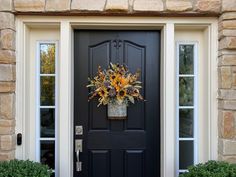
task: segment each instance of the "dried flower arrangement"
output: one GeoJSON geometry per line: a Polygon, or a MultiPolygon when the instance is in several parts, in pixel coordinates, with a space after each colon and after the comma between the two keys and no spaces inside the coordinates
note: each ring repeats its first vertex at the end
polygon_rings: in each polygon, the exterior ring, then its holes
{"type": "Polygon", "coordinates": [[[110,67],[106,70],[107,69],[103,70],[102,69],[99,65],[98,70],[98,74],[92,79],[89,78],[89,85],[86,86],[91,89],[91,91],[89,99],[90,100],[97,96],[98,96],[98,100],[99,102],[98,106],[102,105],[100,104],[106,105],[110,103],[126,104],[127,107],[129,103],[130,102],[134,104],[136,99],[137,100],[143,100],[143,98],[140,93],[141,86],[141,82],[138,79],[140,75],[140,71],[138,69],[135,74],[131,74],[128,69],[125,65],[114,64],[110,63],[110,67]]]}

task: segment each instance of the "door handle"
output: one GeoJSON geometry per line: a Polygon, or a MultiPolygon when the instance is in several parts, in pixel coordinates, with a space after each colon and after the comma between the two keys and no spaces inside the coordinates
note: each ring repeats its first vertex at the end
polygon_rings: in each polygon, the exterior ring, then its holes
{"type": "Polygon", "coordinates": [[[82,140],[75,140],[75,146],[76,160],[76,170],[79,171],[77,172],[82,171],[82,162],[80,160],[80,152],[82,152],[82,140]]]}

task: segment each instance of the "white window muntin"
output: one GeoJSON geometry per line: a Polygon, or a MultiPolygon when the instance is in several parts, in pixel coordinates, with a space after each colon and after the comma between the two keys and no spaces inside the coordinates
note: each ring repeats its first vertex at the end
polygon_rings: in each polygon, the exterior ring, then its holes
{"type": "Polygon", "coordinates": [[[198,127],[198,76],[197,78],[198,72],[198,46],[198,42],[192,41],[177,41],[176,44],[176,86],[176,107],[177,105],[176,114],[176,135],[177,139],[176,154],[177,158],[176,159],[176,170],[177,168],[176,176],[180,175],[179,174],[187,171],[187,169],[180,169],[179,165],[180,161],[180,155],[181,155],[179,151],[180,141],[193,141],[193,164],[196,164],[198,161],[198,132],[197,133],[198,127]],[[194,84],[193,91],[193,105],[189,106],[180,106],[179,99],[179,78],[181,78],[182,77],[188,78],[192,78],[194,79],[193,84],[194,84]],[[180,54],[179,52],[181,44],[182,45],[192,45],[193,47],[193,74],[180,74],[180,68],[179,70],[180,62],[179,58],[180,54]],[[191,109],[193,110],[193,137],[180,137],[179,133],[180,129],[180,120],[179,115],[180,113],[180,109],[184,110],[191,109]]]}
{"type": "Polygon", "coordinates": [[[36,160],[41,163],[41,147],[40,145],[41,141],[54,141],[54,160],[55,168],[52,170],[55,174],[55,176],[58,176],[58,148],[57,143],[58,145],[57,138],[58,140],[57,134],[58,136],[58,108],[57,110],[58,104],[58,88],[57,90],[58,82],[58,41],[53,40],[50,40],[46,41],[37,41],[36,58],[36,110],[36,123],[35,128],[36,126],[35,132],[36,130],[36,138],[35,142],[36,146],[36,160]],[[54,69],[55,67],[54,73],[47,74],[43,73],[41,73],[41,65],[40,46],[43,44],[50,44],[55,45],[55,56],[54,69]],[[54,77],[54,90],[55,92],[54,105],[41,105],[41,77],[54,77]],[[54,109],[54,137],[41,137],[41,109],[54,109]]]}

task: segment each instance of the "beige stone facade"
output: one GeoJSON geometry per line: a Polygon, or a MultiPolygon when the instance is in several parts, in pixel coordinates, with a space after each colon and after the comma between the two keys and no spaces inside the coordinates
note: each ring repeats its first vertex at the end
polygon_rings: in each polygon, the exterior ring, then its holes
{"type": "Polygon", "coordinates": [[[218,120],[219,124],[219,159],[236,163],[236,0],[0,0],[0,160],[6,160],[14,158],[14,150],[16,145],[15,128],[15,77],[15,63],[16,59],[15,46],[15,36],[17,29],[15,29],[15,16],[19,14],[61,15],[90,14],[102,15],[106,14],[119,15],[142,15],[181,16],[210,16],[219,17],[219,46],[218,69],[218,82],[219,91],[218,98],[219,116],[218,120]]]}

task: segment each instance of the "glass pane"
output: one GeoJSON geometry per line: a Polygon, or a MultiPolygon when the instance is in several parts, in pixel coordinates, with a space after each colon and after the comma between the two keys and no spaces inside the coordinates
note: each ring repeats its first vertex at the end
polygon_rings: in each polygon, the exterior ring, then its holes
{"type": "Polygon", "coordinates": [[[55,145],[54,141],[41,141],[40,145],[41,153],[40,157],[41,161],[41,163],[48,165],[50,168],[55,169],[55,145]]]}
{"type": "Polygon", "coordinates": [[[194,113],[193,109],[180,109],[179,112],[179,137],[183,138],[187,137],[192,138],[193,136],[193,131],[194,133],[193,128],[194,128],[193,125],[194,125],[193,120],[194,113]]]}
{"type": "Polygon", "coordinates": [[[55,44],[40,44],[40,73],[45,74],[54,74],[55,72],[55,44]]]}
{"type": "Polygon", "coordinates": [[[182,74],[194,74],[194,46],[192,45],[180,45],[179,48],[179,73],[182,74]]]}
{"type": "Polygon", "coordinates": [[[194,161],[194,155],[193,151],[194,153],[193,141],[180,141],[179,144],[179,168],[182,169],[188,169],[186,168],[190,166],[193,165],[194,161]]]}
{"type": "Polygon", "coordinates": [[[50,108],[51,109],[47,109],[43,108],[41,110],[40,108],[41,122],[41,137],[55,137],[55,110],[50,108]]]}
{"type": "Polygon", "coordinates": [[[46,76],[42,76],[40,79],[41,85],[40,83],[41,95],[40,97],[41,105],[46,106],[55,105],[55,77],[46,76]]]}
{"type": "Polygon", "coordinates": [[[193,106],[194,99],[193,98],[194,92],[193,94],[194,88],[194,78],[192,77],[180,77],[179,80],[179,105],[182,106],[193,106]]]}

